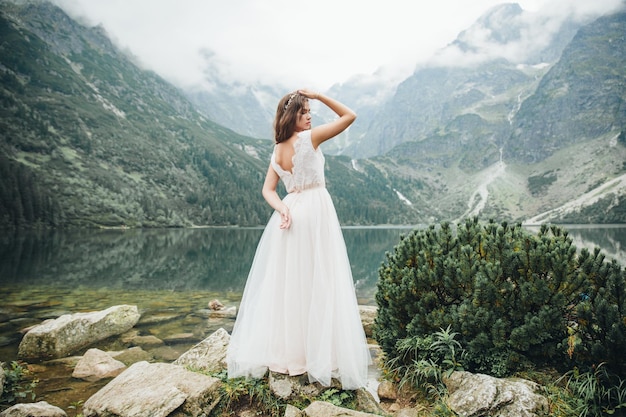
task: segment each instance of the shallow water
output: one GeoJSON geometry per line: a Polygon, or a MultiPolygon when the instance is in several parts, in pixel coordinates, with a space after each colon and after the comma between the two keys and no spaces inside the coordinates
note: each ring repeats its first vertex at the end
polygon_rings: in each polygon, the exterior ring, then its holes
{"type": "MultiPolygon", "coordinates": [[[[234,321],[230,319],[208,319],[207,314],[207,302],[218,294],[209,292],[156,290],[150,291],[83,287],[65,288],[56,286],[50,287],[10,285],[3,287],[2,323],[0,330],[3,345],[0,349],[0,357],[5,362],[17,359],[17,350],[23,329],[48,318],[55,318],[63,314],[84,311],[102,310],[114,305],[125,304],[137,305],[142,317],[133,330],[140,336],[152,335],[162,340],[179,335],[176,340],[169,341],[162,346],[141,346],[156,361],[170,362],[218,329],[223,328],[230,332],[234,321]]],[[[66,410],[74,403],[86,400],[109,380],[93,383],[70,377],[77,359],[70,358],[62,361],[49,361],[30,364],[32,375],[40,380],[35,391],[37,400],[45,400],[66,410]]],[[[107,351],[118,351],[128,348],[130,344],[117,337],[111,337],[92,346],[107,351]]],[[[227,298],[220,292],[221,301],[228,306],[234,304],[238,295],[233,294],[233,299],[227,298]]],[[[82,354],[86,349],[75,354],[82,354]]]]}

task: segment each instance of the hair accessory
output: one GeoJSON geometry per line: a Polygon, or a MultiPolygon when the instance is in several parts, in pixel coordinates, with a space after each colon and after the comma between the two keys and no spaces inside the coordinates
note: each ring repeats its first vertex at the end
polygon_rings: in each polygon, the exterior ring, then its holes
{"type": "Polygon", "coordinates": [[[284,107],[284,110],[288,110],[287,109],[291,103],[294,98],[296,97],[297,93],[292,93],[289,98],[284,107]]]}

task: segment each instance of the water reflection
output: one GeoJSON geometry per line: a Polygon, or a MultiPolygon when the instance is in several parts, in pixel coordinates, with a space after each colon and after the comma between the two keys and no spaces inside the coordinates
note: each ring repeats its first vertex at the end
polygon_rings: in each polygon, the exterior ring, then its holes
{"type": "Polygon", "coordinates": [[[230,290],[239,288],[244,280],[254,249],[254,244],[262,230],[254,229],[231,230],[223,229],[168,229],[164,230],[51,231],[5,236],[0,247],[0,284],[75,286],[164,290],[180,290],[203,289],[230,290]]]}
{"type": "MultiPolygon", "coordinates": [[[[74,231],[50,231],[4,234],[0,239],[0,286],[31,286],[69,288],[85,287],[134,290],[207,291],[221,293],[242,292],[262,228],[217,228],[213,229],[189,229],[74,231]]],[[[391,251],[401,235],[409,232],[410,228],[345,228],[344,235],[359,297],[372,301],[377,279],[378,269],[387,251],[391,251]]],[[[565,226],[577,247],[600,248],[609,256],[626,266],[626,226],[581,226],[565,226]]],[[[528,227],[533,232],[538,228],[528,227]]]]}
{"type": "MultiPolygon", "coordinates": [[[[69,288],[83,287],[133,290],[208,291],[221,293],[242,291],[262,229],[258,228],[221,228],[215,229],[114,230],[92,231],[48,231],[8,234],[0,238],[0,286],[31,286],[69,288]]],[[[406,229],[353,228],[343,230],[358,291],[371,299],[377,279],[377,272],[385,252],[391,250],[406,229]]]]}
{"type": "MultiPolygon", "coordinates": [[[[598,246],[608,258],[617,260],[622,266],[626,266],[626,225],[561,225],[560,227],[568,231],[569,236],[572,238],[573,243],[578,249],[585,248],[591,251],[598,246]]],[[[539,227],[532,226],[527,229],[534,232],[538,231],[539,227]]]]}

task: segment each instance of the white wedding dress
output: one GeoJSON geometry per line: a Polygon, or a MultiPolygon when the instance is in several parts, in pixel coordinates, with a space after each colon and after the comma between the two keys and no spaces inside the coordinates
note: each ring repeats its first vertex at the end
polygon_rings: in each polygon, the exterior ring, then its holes
{"type": "Polygon", "coordinates": [[[292,375],[307,373],[310,380],[329,387],[332,378],[337,378],[345,389],[357,389],[366,385],[368,368],[371,360],[359,313],[351,270],[344,240],[336,212],[330,196],[325,186],[323,152],[312,147],[310,130],[299,133],[294,145],[293,170],[288,173],[275,162],[274,153],[270,162],[289,192],[283,200],[289,208],[292,218],[291,228],[284,230],[279,228],[281,220],[278,212],[273,213],[260,239],[247,281],[230,341],[227,358],[229,378],[246,376],[260,378],[267,370],[292,375]]]}

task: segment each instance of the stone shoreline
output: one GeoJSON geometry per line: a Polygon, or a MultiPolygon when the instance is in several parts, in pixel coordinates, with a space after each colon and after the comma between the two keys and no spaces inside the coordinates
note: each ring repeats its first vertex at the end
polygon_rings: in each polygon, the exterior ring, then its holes
{"type": "MultiPolygon", "coordinates": [[[[28,366],[36,377],[40,367],[61,363],[73,370],[70,377],[90,383],[108,382],[92,394],[82,405],[83,417],[127,417],[208,416],[220,401],[221,379],[209,376],[226,370],[225,358],[230,335],[225,329],[220,328],[186,351],[170,360],[157,361],[141,347],[151,346],[157,348],[165,347],[165,342],[157,337],[139,334],[135,326],[169,318],[165,317],[141,317],[135,305],[118,305],[96,312],[67,314],[28,328],[19,346],[19,357],[30,362],[28,366]],[[96,347],[101,342],[115,337],[126,348],[118,351],[104,351],[96,347]],[[81,356],[68,356],[86,349],[81,356]]],[[[459,410],[470,408],[511,410],[510,415],[502,412],[501,416],[534,415],[547,407],[547,399],[536,394],[537,386],[529,381],[510,381],[455,371],[446,383],[449,389],[451,405],[459,410]],[[483,397],[488,399],[487,405],[473,401],[468,404],[468,388],[478,392],[471,393],[471,398],[483,397]],[[524,410],[519,408],[518,404],[524,404],[524,410]]],[[[417,409],[399,398],[398,389],[388,381],[379,382],[376,377],[371,386],[355,391],[359,412],[314,400],[304,411],[289,405],[284,416],[373,416],[378,415],[417,416],[417,409]]],[[[293,377],[269,373],[268,382],[272,395],[288,403],[292,400],[297,403],[297,398],[317,398],[326,388],[316,383],[310,384],[306,376],[293,377]]],[[[40,416],[67,417],[66,411],[45,401],[15,405],[0,413],[0,417],[36,415],[40,416]]],[[[208,319],[235,320],[236,309],[211,300],[205,313],[208,319]]],[[[362,323],[367,336],[371,338],[377,307],[360,305],[362,323]]],[[[168,336],[169,342],[190,339],[194,334],[176,334],[168,336]]],[[[380,349],[375,343],[370,348],[375,358],[380,355],[380,349]]],[[[332,388],[341,389],[336,380],[332,388]]]]}

